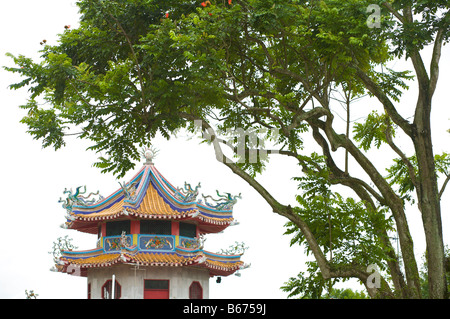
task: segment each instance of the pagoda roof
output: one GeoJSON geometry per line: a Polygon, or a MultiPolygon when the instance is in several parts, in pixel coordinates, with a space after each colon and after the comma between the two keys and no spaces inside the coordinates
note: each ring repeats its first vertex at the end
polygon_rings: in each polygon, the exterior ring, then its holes
{"type": "Polygon", "coordinates": [[[213,205],[206,200],[212,196],[204,196],[205,202],[196,199],[200,184],[194,189],[186,182],[184,189],[177,188],[167,181],[151,162],[145,164],[133,178],[127,183],[122,184],[120,188],[109,196],[96,201],[87,199],[91,194],[87,197],[83,197],[78,188],[75,194],[66,190],[69,195],[63,205],[68,211],[67,220],[63,227],[93,234],[98,233],[98,222],[128,219],[157,219],[180,220],[191,220],[198,224],[200,234],[213,233],[222,231],[234,222],[232,207],[238,196],[216,194],[220,197],[213,205]]]}
{"type": "Polygon", "coordinates": [[[142,266],[196,267],[205,268],[209,270],[210,276],[228,276],[239,270],[248,267],[240,259],[241,255],[225,255],[208,252],[201,249],[193,249],[177,247],[170,251],[143,251],[134,246],[121,248],[120,251],[109,252],[102,248],[83,251],[63,251],[56,268],[60,272],[81,276],[87,276],[87,269],[109,267],[120,264],[130,264],[142,266]]]}

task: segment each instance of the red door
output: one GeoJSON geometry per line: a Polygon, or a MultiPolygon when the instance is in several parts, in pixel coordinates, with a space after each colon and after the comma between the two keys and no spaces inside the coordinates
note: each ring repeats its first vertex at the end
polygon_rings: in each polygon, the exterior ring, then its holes
{"type": "Polygon", "coordinates": [[[146,279],[145,281],[144,279],[144,299],[169,299],[169,280],[150,280],[146,279]]]}
{"type": "Polygon", "coordinates": [[[144,299],[169,299],[169,290],[144,290],[144,299]]]}

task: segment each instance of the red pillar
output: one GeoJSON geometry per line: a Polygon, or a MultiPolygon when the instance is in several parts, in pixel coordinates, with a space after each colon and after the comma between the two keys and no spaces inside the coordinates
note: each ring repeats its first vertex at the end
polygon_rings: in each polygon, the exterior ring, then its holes
{"type": "Polygon", "coordinates": [[[171,226],[171,234],[175,236],[178,236],[179,234],[179,222],[172,221],[171,226]]]}
{"type": "Polygon", "coordinates": [[[140,234],[140,221],[138,220],[131,220],[130,226],[130,230],[131,234],[140,234]]]}
{"type": "Polygon", "coordinates": [[[105,222],[101,224],[101,231],[102,237],[106,237],[106,222],[105,222]]]}

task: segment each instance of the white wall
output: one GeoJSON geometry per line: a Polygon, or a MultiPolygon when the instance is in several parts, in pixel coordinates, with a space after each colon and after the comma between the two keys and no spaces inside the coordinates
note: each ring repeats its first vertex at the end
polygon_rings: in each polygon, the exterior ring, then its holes
{"type": "Polygon", "coordinates": [[[101,288],[107,280],[111,280],[113,275],[115,275],[116,280],[121,286],[121,299],[143,299],[144,289],[144,279],[162,279],[169,280],[169,289],[170,299],[189,299],[189,287],[193,281],[198,281],[201,285],[203,289],[203,299],[209,299],[209,272],[205,269],[189,267],[138,267],[122,264],[111,267],[103,268],[94,268],[88,270],[88,284],[91,283],[91,299],[98,299],[102,297],[101,288]]]}

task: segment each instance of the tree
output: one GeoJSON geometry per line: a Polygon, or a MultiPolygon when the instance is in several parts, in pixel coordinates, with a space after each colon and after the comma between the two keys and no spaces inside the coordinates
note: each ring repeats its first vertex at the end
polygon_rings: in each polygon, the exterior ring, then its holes
{"type": "Polygon", "coordinates": [[[282,285],[282,290],[289,293],[288,298],[297,297],[301,299],[367,299],[369,298],[364,292],[360,291],[355,291],[349,288],[341,289],[331,288],[325,292],[325,285],[324,281],[319,279],[319,282],[310,281],[306,275],[302,271],[296,278],[290,277],[288,283],[287,281],[283,287],[282,285]]]}
{"type": "Polygon", "coordinates": [[[201,2],[181,1],[116,0],[112,1],[84,0],[78,2],[81,15],[80,28],[64,30],[57,45],[43,44],[40,63],[22,56],[12,57],[18,67],[5,68],[24,76],[23,82],[11,85],[12,89],[29,87],[30,100],[23,108],[29,112],[22,120],[36,139],[42,139],[44,146],[63,147],[65,135],[74,134],[93,142],[90,149],[104,154],[95,165],[105,172],[111,171],[120,176],[133,167],[138,157],[137,148],[149,143],[158,131],[168,138],[179,129],[202,130],[206,140],[213,145],[218,159],[255,189],[276,213],[287,218],[289,232],[296,235],[296,241],[305,244],[324,280],[358,278],[366,287],[370,296],[420,298],[420,279],[411,236],[405,213],[408,201],[414,201],[422,216],[426,236],[429,292],[431,298],[445,298],[447,291],[440,200],[449,178],[447,156],[433,153],[430,116],[433,95],[436,89],[442,45],[449,40],[449,9],[447,1],[367,1],[361,0],[343,1],[247,0],[201,2]],[[303,175],[297,180],[304,190],[298,197],[299,207],[281,204],[255,179],[270,158],[266,155],[280,155],[295,159],[303,175]],[[418,84],[419,92],[412,122],[400,114],[397,104],[413,75],[418,84]],[[365,113],[364,119],[355,125],[352,137],[348,118],[351,101],[366,95],[376,102],[380,110],[357,110],[365,113]],[[355,258],[363,250],[366,257],[373,252],[380,258],[377,262],[385,273],[380,289],[367,284],[369,258],[355,258]],[[389,149],[396,157],[388,175],[370,159],[367,152],[381,147],[389,149]],[[336,109],[335,92],[340,92],[346,97],[347,124],[344,135],[335,120],[336,109]],[[405,57],[412,62],[414,74],[387,68],[390,60],[405,57]],[[389,226],[398,233],[401,260],[389,240],[389,226]],[[432,45],[432,58],[427,72],[421,50],[432,45]],[[315,142],[321,154],[304,152],[305,139],[315,142]],[[409,140],[414,146],[413,154],[398,146],[399,137],[409,140]],[[352,169],[339,161],[339,150],[345,150],[347,162],[352,161],[352,169]],[[351,190],[353,198],[339,195],[339,189],[351,190]],[[222,146],[231,146],[232,158],[226,156],[222,146]],[[307,183],[321,185],[308,194],[307,183]],[[445,181],[439,190],[438,175],[443,173],[445,181]],[[263,142],[272,144],[272,149],[261,150],[263,142]],[[244,131],[244,139],[236,137],[237,130],[244,131]],[[359,233],[352,246],[355,230],[359,233]]]}

